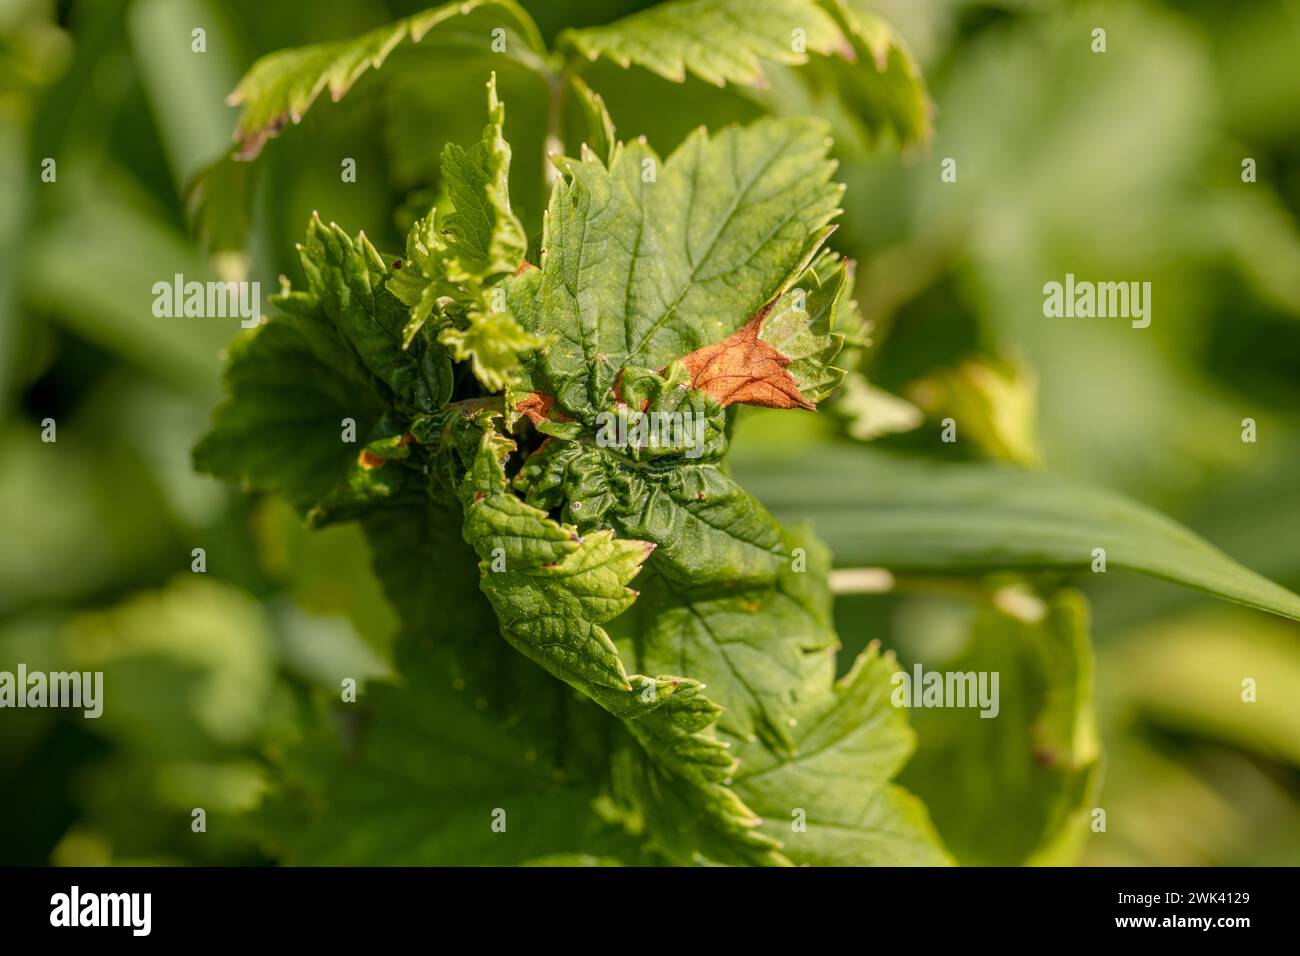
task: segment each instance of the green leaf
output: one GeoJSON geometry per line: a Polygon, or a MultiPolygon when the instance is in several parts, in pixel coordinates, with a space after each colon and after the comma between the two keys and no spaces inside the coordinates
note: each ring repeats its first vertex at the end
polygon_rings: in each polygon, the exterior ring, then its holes
{"type": "Polygon", "coordinates": [[[593,91],[578,75],[574,74],[568,79],[578,102],[584,125],[581,141],[589,148],[602,163],[609,164],[612,160],[615,146],[617,142],[614,125],[602,97],[593,91]]]}
{"type": "Polygon", "coordinates": [[[398,407],[413,412],[431,412],[446,402],[450,395],[450,378],[445,358],[436,347],[414,354],[403,348],[403,332],[408,321],[407,308],[385,287],[389,272],[383,260],[362,232],[353,240],[336,224],[325,225],[313,214],[305,242],[298,248],[310,294],[315,296],[337,330],[375,377],[387,385],[398,407]]]}
{"type": "MultiPolygon", "coordinates": [[[[824,7],[831,12],[852,49],[851,62],[830,59],[826,64],[845,106],[873,139],[889,133],[903,146],[928,140],[931,130],[931,106],[919,68],[906,46],[890,25],[851,0],[823,0],[824,7]]],[[[809,82],[816,82],[816,72],[808,76],[809,82]]]]}
{"type": "Polygon", "coordinates": [[[522,225],[511,210],[508,182],[511,151],[503,135],[504,106],[497,97],[494,74],[488,84],[489,122],[480,141],[468,149],[449,143],[443,148],[442,172],[453,208],[444,225],[447,262],[446,274],[451,282],[483,282],[500,275],[514,272],[523,262],[527,249],[527,240],[522,225]]]}
{"type": "Polygon", "coordinates": [[[288,121],[298,123],[322,91],[328,89],[332,100],[338,102],[367,71],[378,68],[408,40],[421,49],[410,49],[410,53],[431,56],[452,51],[474,50],[491,56],[494,28],[506,30],[504,54],[537,69],[547,52],[530,16],[512,0],[459,0],[429,9],[370,32],[358,38],[277,51],[257,60],[227,99],[230,105],[243,107],[235,134],[242,159],[256,158],[266,140],[277,135],[288,121]]]}
{"type": "MultiPolygon", "coordinates": [[[[511,726],[495,712],[476,706],[474,690],[456,686],[430,659],[411,658],[403,668],[403,685],[369,684],[353,710],[337,715],[351,731],[341,740],[331,733],[318,733],[294,750],[282,772],[281,790],[263,811],[264,830],[289,865],[347,865],[478,866],[550,862],[553,857],[573,854],[607,863],[650,863],[634,838],[593,811],[598,786],[571,754],[557,752],[552,728],[561,720],[578,733],[594,732],[556,701],[533,702],[530,721],[511,726]]],[[[588,718],[602,716],[591,706],[588,718]]]]}
{"type": "Polygon", "coordinates": [[[723,862],[781,862],[773,842],[755,831],[760,820],[724,785],[736,767],[727,745],[709,732],[721,710],[701,694],[702,684],[688,677],[628,675],[616,646],[601,625],[629,608],[637,596],[627,585],[653,548],[647,542],[615,538],[609,530],[580,535],[576,528],[559,524],[509,491],[503,465],[514,446],[486,422],[467,426],[482,432],[460,492],[465,514],[464,538],[480,556],[481,586],[496,612],[503,636],[517,649],[621,719],[649,756],[661,785],[701,817],[695,824],[708,833],[699,840],[725,854],[723,862]]]}
{"type": "Polygon", "coordinates": [[[296,864],[461,865],[547,863],[575,854],[578,862],[658,863],[615,814],[597,812],[609,805],[610,717],[497,638],[496,614],[480,590],[476,556],[462,539],[459,504],[428,501],[370,512],[363,520],[375,571],[403,624],[396,650],[401,685],[367,683],[356,702],[320,718],[306,738],[287,751],[277,770],[278,785],[260,814],[266,841],[288,862],[296,864]],[[504,811],[505,833],[492,830],[496,810],[504,811]]]}
{"type": "Polygon", "coordinates": [[[796,115],[806,111],[806,104],[767,94],[768,73],[794,65],[814,96],[830,94],[842,102],[841,112],[852,118],[872,140],[889,133],[903,146],[926,140],[930,134],[930,103],[918,66],[899,37],[885,21],[843,0],[677,0],[661,3],[605,25],[564,31],[557,42],[592,61],[603,56],[625,68],[636,65],[674,82],[684,82],[687,72],[719,87],[728,82],[759,89],[753,97],[768,107],[796,115]]]}
{"type": "MultiPolygon", "coordinates": [[[[1077,592],[1061,591],[1044,604],[1041,620],[1020,620],[992,607],[960,607],[955,624],[965,642],[954,656],[935,649],[939,623],[922,617],[912,660],[926,672],[998,675],[996,716],[986,720],[978,707],[919,708],[911,715],[921,746],[902,774],[902,782],[923,797],[944,840],[961,863],[972,865],[1069,865],[1075,861],[1087,835],[1099,783],[1099,748],[1092,696],[1093,662],[1086,601],[1077,592]]],[[[899,695],[906,698],[908,687],[899,687],[899,695]]]]}
{"type": "MultiPolygon", "coordinates": [[[[315,354],[309,336],[291,320],[278,318],[234,341],[225,378],[230,397],[215,411],[212,429],[194,450],[194,467],[255,489],[280,493],[303,512],[330,494],[356,458],[358,449],[342,440],[344,419],[352,419],[363,437],[377,425],[386,408],[376,389],[357,386],[364,381],[357,366],[341,369],[315,354]]],[[[314,309],[300,314],[309,328],[320,328],[326,321],[322,312],[314,309]]]]}
{"type": "Polygon", "coordinates": [[[513,280],[507,302],[526,330],[556,340],[536,361],[532,385],[553,394],[562,408],[581,417],[607,406],[617,372],[628,365],[657,369],[737,330],[799,277],[830,231],[841,188],[831,183],[825,127],[813,120],[766,120],[744,128],[730,128],[711,138],[698,130],[664,162],[643,142],[617,145],[609,169],[593,156],[581,161],[565,160],[548,211],[540,270],[527,270],[513,280]]]}
{"type": "Polygon", "coordinates": [[[807,63],[807,54],[796,49],[793,31],[804,30],[807,50],[828,54],[844,41],[831,16],[810,0],[673,0],[630,15],[607,25],[565,31],[558,42],[572,47],[592,61],[603,55],[625,68],[635,63],[665,78],[679,82],[685,79],[687,69],[703,80],[720,86],[727,82],[755,86],[763,83],[762,60],[790,64],[807,63]]]}
{"type": "Polygon", "coordinates": [[[883,567],[903,573],[979,573],[1003,570],[1090,570],[1096,548],[1104,549],[1107,570],[1132,570],[1201,590],[1214,596],[1300,620],[1300,597],[1249,570],[1175,522],[1118,495],[1044,475],[983,464],[931,464],[902,460],[871,450],[837,445],[819,445],[796,458],[737,460],[736,473],[752,491],[785,520],[810,520],[828,541],[839,565],[883,567]]]}
{"type": "Polygon", "coordinates": [[[786,370],[796,382],[803,397],[814,404],[823,401],[843,380],[845,371],[830,365],[842,348],[844,334],[832,330],[840,327],[837,317],[848,281],[848,265],[832,254],[824,252],[798,281],[774,302],[764,318],[759,337],[792,361],[786,370]]]}
{"type": "Polygon", "coordinates": [[[528,334],[509,313],[498,307],[494,281],[521,268],[528,247],[523,227],[512,212],[508,187],[510,148],[503,135],[504,107],[497,97],[494,73],[487,83],[489,120],[480,141],[468,150],[449,143],[442,153],[442,174],[449,191],[452,208],[440,232],[434,228],[434,209],[415,223],[407,237],[407,262],[388,279],[388,290],[411,310],[401,336],[404,349],[435,313],[440,320],[439,342],[451,349],[454,360],[471,361],[474,375],[490,391],[501,391],[514,382],[520,354],[542,347],[546,339],[528,334]]]}
{"type": "MultiPolygon", "coordinates": [[[[417,742],[390,729],[371,738],[376,759],[363,782],[332,757],[300,778],[327,808],[320,832],[331,834],[359,815],[373,814],[377,824],[335,840],[359,861],[385,853],[416,861],[461,853],[455,835],[414,836],[422,814],[398,794],[411,791],[435,808],[463,790],[484,801],[484,780],[462,770],[463,754],[439,735],[463,726],[487,749],[471,762],[505,762],[494,780],[543,827],[561,815],[581,823],[527,848],[529,859],[629,857],[623,845],[679,863],[787,864],[780,825],[756,815],[733,786],[746,767],[799,787],[787,799],[854,833],[840,861],[944,860],[922,807],[888,782],[898,767],[867,754],[849,725],[866,715],[884,673],[869,669],[836,689],[826,552],[806,534],[788,532],[723,469],[727,414],[680,358],[745,326],[771,334],[791,355],[762,344],[819,396],[839,380],[828,364],[841,342],[831,326],[846,286],[847,270],[829,254],[816,259],[838,199],[820,123],[785,119],[691,138],[665,164],[644,144],[616,144],[609,168],[593,156],[560,162],[567,176],[554,188],[541,265],[506,279],[506,312],[482,309],[512,245],[499,107],[491,97],[492,121],[477,153],[450,154],[463,188],[448,238],[426,217],[411,231],[405,268],[391,275],[369,242],[314,219],[300,251],[308,289],[281,296],[283,315],[266,328],[289,330],[285,353],[307,356],[377,401],[364,451],[339,475],[337,464],[305,496],[315,519],[362,517],[385,588],[403,617],[402,672],[430,667],[428,688],[462,689],[501,726],[568,727],[536,774],[510,754],[528,734],[495,739],[449,704],[417,742]],[[833,744],[854,796],[834,802],[817,783],[817,753],[800,744],[824,718],[845,728],[833,744]],[[479,380],[508,394],[449,402],[452,386],[443,342],[474,362],[479,380]],[[596,411],[616,408],[640,429],[635,443],[609,446],[596,435],[596,411]],[[527,426],[518,431],[533,453],[517,468],[517,443],[498,424],[526,417],[551,440],[537,448],[527,426]],[[544,337],[555,339],[526,362],[527,395],[510,380],[514,354],[544,337]],[[696,428],[687,434],[650,432],[651,416],[688,417],[696,428]],[[447,541],[453,502],[460,505],[462,546],[447,541]],[[505,642],[484,641],[484,628],[499,629],[505,642]],[[447,772],[425,771],[429,757],[447,772]]],[[[411,725],[410,705],[375,691],[411,725]]],[[[241,415],[253,415],[238,389],[229,403],[241,415]]],[[[804,859],[830,858],[831,849],[809,846],[804,859]]]]}
{"type": "Polygon", "coordinates": [[[874,644],[856,660],[851,670],[828,690],[834,667],[823,667],[816,685],[818,691],[798,699],[793,733],[795,748],[790,754],[745,747],[735,785],[738,792],[766,819],[769,832],[782,835],[783,851],[798,865],[943,865],[951,861],[938,842],[924,804],[901,787],[890,783],[912,753],[915,737],[902,711],[890,704],[889,685],[896,668],[892,655],[882,657],[874,644]]]}
{"type": "Polygon", "coordinates": [[[450,362],[441,345],[423,338],[416,349],[403,349],[400,336],[408,311],[383,285],[387,275],[383,262],[363,235],[351,240],[337,225],[326,226],[314,216],[299,254],[307,277],[308,291],[285,291],[273,300],[282,314],[234,342],[226,375],[229,398],[216,410],[212,431],[195,447],[195,467],[258,489],[281,493],[316,524],[353,517],[373,504],[416,492],[416,471],[398,463],[409,454],[402,436],[410,416],[434,412],[447,402],[452,387],[450,362]],[[362,449],[352,442],[383,443],[362,449]],[[355,434],[345,441],[348,419],[355,434]]]}
{"type": "Polygon", "coordinates": [[[437,341],[449,348],[455,361],[471,361],[475,377],[490,391],[502,391],[511,383],[519,363],[519,355],[543,347],[545,340],[524,331],[508,312],[476,312],[469,315],[467,327],[463,329],[452,326],[443,329],[437,341]]]}

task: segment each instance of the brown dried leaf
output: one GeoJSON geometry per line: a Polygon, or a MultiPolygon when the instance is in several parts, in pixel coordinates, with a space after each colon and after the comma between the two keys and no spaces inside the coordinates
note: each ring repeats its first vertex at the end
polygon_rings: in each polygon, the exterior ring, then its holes
{"type": "Polygon", "coordinates": [[[563,422],[572,420],[561,411],[554,409],[555,397],[538,392],[532,392],[517,403],[515,407],[519,413],[526,416],[535,424],[545,421],[552,421],[563,422]]]}
{"type": "Polygon", "coordinates": [[[724,406],[737,403],[780,409],[792,408],[815,409],[815,405],[802,395],[795,380],[785,368],[792,360],[758,337],[766,313],[760,312],[743,327],[722,341],[697,350],[680,359],[691,374],[693,387],[714,397],[724,406]]]}

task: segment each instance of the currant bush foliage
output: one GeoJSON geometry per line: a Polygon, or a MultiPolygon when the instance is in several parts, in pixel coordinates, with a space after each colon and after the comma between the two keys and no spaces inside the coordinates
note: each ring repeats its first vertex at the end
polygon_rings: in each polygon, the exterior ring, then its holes
{"type": "MultiPolygon", "coordinates": [[[[479,143],[442,154],[453,211],[415,224],[402,261],[379,254],[366,238],[313,218],[298,254],[308,283],[275,298],[280,313],[232,349],[228,399],[195,456],[199,467],[290,498],[314,524],[361,517],[375,544],[376,564],[416,643],[428,647],[424,603],[490,605],[464,624],[473,631],[439,647],[416,671],[430,675],[430,697],[474,698],[469,674],[492,682],[501,660],[490,631],[582,697],[581,707],[545,686],[503,703],[537,728],[556,705],[575,712],[573,733],[588,724],[582,766],[540,739],[559,764],[518,780],[527,810],[601,822],[559,851],[601,858],[627,850],[688,863],[939,862],[946,858],[918,801],[891,782],[913,745],[905,720],[887,701],[893,664],[873,648],[837,683],[825,549],[805,532],[784,528],[725,471],[728,391],[721,400],[699,377],[701,368],[745,379],[752,351],[691,366],[690,358],[747,328],[785,363],[772,366],[786,391],[743,393],[756,403],[779,405],[789,393],[809,408],[837,382],[835,317],[844,287],[844,266],[823,250],[841,191],[831,180],[827,130],[815,120],[776,119],[691,137],[664,160],[645,143],[614,143],[608,157],[561,158],[535,266],[510,206],[503,108],[490,84],[488,125],[479,143]],[[611,446],[595,441],[599,414],[690,414],[706,423],[704,448],[611,446]],[[417,567],[431,548],[479,564],[478,595],[467,575],[417,567]],[[340,441],[342,419],[357,422],[358,445],[340,441]],[[405,556],[387,557],[397,536],[418,545],[405,556]],[[474,555],[447,543],[457,533],[474,555]]],[[[375,701],[409,708],[414,685],[375,701]]],[[[414,732],[392,720],[377,722],[371,734],[414,732]]],[[[493,806],[509,807],[510,780],[493,806]]]]}
{"type": "Polygon", "coordinates": [[[394,654],[399,683],[368,685],[360,705],[306,722],[306,737],[276,760],[279,783],[260,811],[273,852],[286,863],[903,864],[1070,862],[1086,829],[1099,778],[1086,605],[1074,592],[1052,590],[1035,617],[983,612],[972,621],[962,669],[1003,672],[1018,682],[995,732],[977,733],[947,712],[916,715],[929,744],[910,765],[916,734],[891,698],[897,663],[874,645],[840,668],[829,586],[830,556],[812,529],[828,535],[840,560],[918,574],[1024,573],[1084,567],[1100,543],[1115,565],[1300,618],[1300,599],[1241,567],[1173,523],[1112,496],[1059,486],[1042,476],[977,466],[909,467],[862,450],[825,452],[816,469],[772,466],[734,476],[728,454],[737,404],[811,413],[839,386],[866,334],[852,301],[853,269],[827,246],[840,206],[827,126],[812,116],[782,116],[790,72],[835,95],[868,135],[913,144],[929,135],[929,105],[916,67],[888,26],[844,0],[674,0],[603,26],[564,31],[549,51],[525,12],[508,0],[469,0],[434,8],[356,39],[275,53],[257,62],[236,90],[238,153],[247,160],[327,91],[337,101],[367,75],[378,84],[427,58],[512,65],[541,78],[552,121],[549,187],[539,233],[514,206],[505,106],[489,81],[486,124],[476,142],[443,147],[439,164],[446,199],[417,219],[398,254],[313,215],[297,251],[305,283],[275,296],[276,315],[231,346],[226,398],[194,456],[198,468],[291,501],[310,525],[359,520],[371,547],[374,570],[403,623],[394,654]],[[603,100],[578,73],[601,58],[669,80],[741,85],[769,115],[742,126],[695,130],[665,157],[643,139],[621,142],[603,100]],[[601,440],[611,416],[633,426],[669,416],[699,429],[626,444],[601,440]],[[950,780],[998,776],[997,807],[982,807],[950,780]],[[1016,833],[982,825],[1015,806],[1016,833]],[[584,132],[570,151],[557,138],[575,125],[584,132]],[[928,795],[930,811],[898,779],[928,795]]]}

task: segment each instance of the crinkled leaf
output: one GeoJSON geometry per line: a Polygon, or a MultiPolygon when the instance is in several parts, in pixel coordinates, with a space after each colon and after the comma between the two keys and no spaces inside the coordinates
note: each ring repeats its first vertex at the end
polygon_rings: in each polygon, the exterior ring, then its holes
{"type": "Polygon", "coordinates": [[[389,291],[410,310],[410,317],[402,331],[402,346],[406,348],[425,324],[437,305],[439,296],[451,291],[446,281],[442,261],[440,241],[435,230],[436,209],[431,208],[426,215],[416,220],[407,234],[405,257],[390,275],[387,284],[389,291]]]}
{"type": "Polygon", "coordinates": [[[833,165],[826,157],[826,130],[818,121],[765,119],[745,128],[732,127],[713,137],[697,131],[664,162],[644,143],[619,144],[609,168],[594,158],[563,161],[564,176],[553,192],[544,233],[541,269],[522,272],[513,282],[507,302],[528,331],[556,337],[554,343],[537,358],[532,384],[555,396],[561,407],[581,417],[607,405],[617,372],[626,365],[657,368],[735,332],[797,279],[827,236],[841,189],[829,181],[833,165]]]}
{"type": "Polygon", "coordinates": [[[773,842],[757,833],[758,818],[725,785],[736,765],[725,744],[709,732],[721,711],[701,694],[702,684],[686,677],[629,675],[612,640],[601,625],[630,608],[637,595],[627,586],[653,548],[642,540],[615,538],[609,530],[582,535],[519,499],[508,487],[503,463],[514,444],[486,427],[460,490],[465,514],[464,536],[481,558],[481,586],[497,614],[503,635],[513,646],[623,720],[655,765],[657,776],[692,807],[709,845],[726,854],[722,862],[780,862],[773,842]]]}
{"type": "MultiPolygon", "coordinates": [[[[648,673],[673,666],[704,681],[722,710],[717,730],[732,740],[741,761],[734,781],[742,781],[751,765],[772,770],[788,788],[782,795],[789,801],[766,829],[782,843],[792,808],[815,806],[823,821],[855,830],[836,857],[833,839],[823,837],[808,858],[842,862],[943,862],[944,856],[920,802],[888,783],[907,751],[888,767],[861,760],[850,745],[841,760],[843,775],[832,790],[817,781],[817,770],[798,766],[801,728],[812,709],[830,710],[837,641],[831,621],[827,553],[814,539],[782,530],[763,507],[718,467],[721,447],[697,464],[680,458],[667,468],[634,467],[616,450],[554,439],[526,464],[517,482],[534,499],[556,508],[584,529],[612,526],[618,533],[657,544],[637,582],[642,592],[634,605],[608,625],[622,654],[648,673]]],[[[888,693],[887,678],[874,673],[857,687],[876,680],[872,693],[888,693]]],[[[846,724],[860,716],[846,705],[846,724]]],[[[769,821],[771,802],[757,815],[769,821]]],[[[783,857],[799,861],[783,847],[783,857]]]]}
{"type": "Polygon", "coordinates": [[[840,326],[840,315],[848,281],[848,264],[825,251],[794,285],[776,300],[764,316],[759,331],[759,339],[786,360],[784,370],[807,403],[818,404],[841,383],[845,373],[831,364],[840,352],[844,339],[840,326]]]}
{"type": "Polygon", "coordinates": [[[541,347],[546,341],[525,331],[507,311],[497,312],[476,312],[469,316],[466,327],[448,326],[439,334],[439,342],[448,347],[456,361],[471,361],[475,377],[490,391],[501,391],[506,388],[519,364],[519,355],[541,347]]]}
{"type": "Polygon", "coordinates": [[[480,141],[467,149],[451,143],[444,147],[441,168],[453,208],[443,226],[447,260],[446,274],[452,282],[485,281],[498,275],[514,272],[523,261],[527,250],[527,241],[523,227],[511,209],[508,182],[511,150],[503,135],[504,107],[497,96],[494,75],[488,85],[489,122],[480,141]]]}
{"type": "Polygon", "coordinates": [[[442,173],[449,190],[452,209],[439,228],[435,228],[434,209],[414,224],[408,235],[406,262],[387,279],[390,292],[411,310],[401,336],[405,348],[435,313],[439,320],[438,342],[450,348],[456,361],[471,361],[475,377],[490,391],[501,391],[514,382],[520,354],[542,347],[546,340],[526,332],[510,314],[499,308],[493,282],[523,265],[527,244],[522,226],[511,210],[508,185],[510,149],[503,136],[504,106],[497,98],[494,74],[487,83],[489,119],[479,143],[467,149],[448,143],[442,154],[442,173]]]}
{"type": "Polygon", "coordinates": [[[403,420],[411,415],[435,411],[448,401],[452,386],[450,362],[442,346],[423,338],[415,349],[403,350],[399,335],[408,310],[383,287],[386,274],[382,260],[362,235],[353,241],[338,226],[326,226],[314,216],[299,254],[309,283],[306,291],[286,291],[273,299],[280,314],[233,345],[225,378],[229,397],[216,411],[213,428],[194,450],[195,467],[260,489],[282,493],[316,525],[353,517],[375,504],[420,491],[416,473],[402,463],[409,456],[403,420]],[[390,442],[393,448],[367,447],[372,442],[390,442]],[[348,419],[352,436],[344,438],[348,419]]]}

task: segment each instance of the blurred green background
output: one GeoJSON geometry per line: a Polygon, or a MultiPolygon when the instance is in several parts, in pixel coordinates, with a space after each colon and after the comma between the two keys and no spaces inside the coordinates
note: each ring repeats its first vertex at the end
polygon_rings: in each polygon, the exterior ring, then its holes
{"type": "MultiPolygon", "coordinates": [[[[221,351],[239,320],[154,318],[151,285],[176,273],[202,280],[244,269],[270,295],[280,274],[298,276],[292,250],[312,210],[397,250],[411,211],[436,194],[436,154],[445,141],[477,138],[482,112],[437,105],[480,101],[484,72],[450,62],[317,108],[249,165],[221,164],[207,181],[250,192],[251,216],[188,185],[228,148],[236,114],[223,99],[257,56],[283,47],[350,36],[424,6],[405,2],[274,4],[244,0],[0,1],[0,669],[104,669],[115,701],[98,722],[54,710],[0,712],[0,864],[273,863],[246,814],[268,786],[268,766],[298,737],[308,704],[346,675],[384,676],[397,621],[369,571],[365,542],[352,525],[308,533],[283,502],[247,496],[191,471],[189,454],[220,394],[221,351]],[[220,240],[248,229],[247,261],[220,240]],[[357,183],[340,182],[341,156],[357,159],[357,183]],[[193,806],[208,808],[207,833],[190,832],[193,806]],[[207,574],[191,573],[192,548],[206,549],[207,574]],[[57,420],[57,444],[40,441],[44,418],[57,420]],[[206,53],[191,52],[193,27],[206,29],[206,53]],[[57,182],[41,182],[44,158],[57,161],[57,182]]],[[[777,73],[767,93],[784,110],[816,109],[832,118],[847,198],[835,246],[859,262],[857,296],[874,338],[841,411],[883,451],[941,457],[937,421],[954,412],[985,422],[961,453],[1007,460],[1112,488],[1171,514],[1253,569],[1300,591],[1300,3],[881,0],[867,5],[895,24],[920,62],[936,106],[932,143],[900,153],[824,103],[798,101],[777,73]],[[1139,332],[1118,321],[1045,321],[1040,288],[1065,274],[1154,283],[1153,325],[1139,332]],[[1087,48],[1094,26],[1108,30],[1105,55],[1087,48]],[[1258,421],[1258,443],[1238,440],[1243,417],[1258,421]],[[940,182],[942,158],[957,158],[957,182],[940,182]],[[1258,182],[1241,182],[1244,157],[1256,160],[1258,182]]],[[[1096,865],[1300,863],[1300,626],[1144,578],[1111,574],[1076,581],[1092,601],[1108,830],[1081,843],[1081,861],[1096,865]],[[1258,674],[1268,699],[1256,710],[1230,706],[1240,674],[1258,674]]],[[[692,128],[756,116],[750,95],[599,64],[589,70],[624,138],[644,133],[665,154],[692,128]]],[[[907,659],[944,643],[955,661],[985,629],[962,597],[923,591],[842,597],[835,616],[849,651],[877,638],[907,659]]],[[[920,784],[943,834],[971,862],[1015,862],[1015,837],[998,829],[1002,790],[943,807],[920,784]]],[[[752,467],[805,442],[809,454],[842,417],[753,419],[739,425],[737,451],[752,467]]],[[[516,202],[530,230],[540,221],[542,116],[522,107],[508,113],[516,202]]],[[[645,3],[525,1],[549,40],[560,27],[606,22],[645,3]]],[[[921,720],[917,773],[944,756],[941,727],[921,720]]],[[[506,106],[526,77],[501,76],[506,106]]]]}

